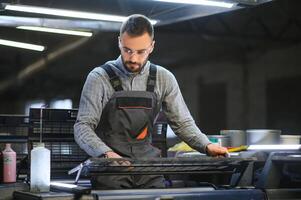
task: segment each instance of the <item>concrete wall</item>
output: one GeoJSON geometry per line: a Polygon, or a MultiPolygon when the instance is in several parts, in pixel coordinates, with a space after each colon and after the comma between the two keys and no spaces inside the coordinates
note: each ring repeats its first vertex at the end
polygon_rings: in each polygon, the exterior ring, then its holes
{"type": "MultiPolygon", "coordinates": [[[[200,81],[201,79],[203,84],[225,83],[226,89],[226,127],[218,127],[214,130],[205,130],[211,132],[215,132],[222,128],[233,129],[260,128],[274,128],[272,127],[267,127],[267,93],[266,88],[268,80],[298,77],[301,81],[301,44],[293,46],[274,50],[274,49],[261,52],[257,51],[249,52],[245,54],[245,58],[240,61],[236,58],[223,61],[215,61],[197,64],[188,68],[183,67],[172,70],[178,79],[185,100],[188,105],[193,116],[202,130],[202,126],[207,127],[199,120],[207,115],[212,115],[212,113],[200,113],[200,106],[210,106],[214,108],[214,105],[200,105],[201,99],[202,98],[199,94],[200,81]]],[[[218,119],[220,113],[214,113],[218,119]]],[[[300,93],[295,96],[301,96],[300,93]]],[[[281,95],[281,90],[278,94],[281,95]]]]}

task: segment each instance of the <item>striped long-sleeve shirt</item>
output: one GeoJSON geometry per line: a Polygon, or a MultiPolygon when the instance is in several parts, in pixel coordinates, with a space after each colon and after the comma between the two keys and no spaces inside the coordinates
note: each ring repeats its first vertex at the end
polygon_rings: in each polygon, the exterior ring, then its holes
{"type": "MultiPolygon", "coordinates": [[[[112,149],[103,141],[99,138],[95,132],[96,127],[99,125],[100,118],[104,107],[114,92],[114,90],[110,83],[109,78],[105,71],[100,67],[95,67],[89,74],[84,85],[82,92],[79,106],[79,110],[76,122],[74,126],[74,136],[76,141],[82,149],[86,151],[90,156],[97,157],[108,151],[112,149]]],[[[206,135],[202,133],[196,125],[185,103],[177,82],[173,74],[163,67],[157,65],[157,78],[155,88],[155,92],[158,102],[156,107],[156,111],[160,111],[161,107],[167,118],[169,124],[177,136],[187,143],[193,148],[204,153],[206,145],[210,143],[206,135]]],[[[125,91],[135,90],[142,91],[146,90],[147,81],[149,73],[150,62],[148,61],[143,68],[140,73],[136,74],[130,73],[124,68],[121,57],[119,57],[115,60],[106,63],[110,64],[115,72],[119,77],[122,83],[122,86],[125,91]]]]}

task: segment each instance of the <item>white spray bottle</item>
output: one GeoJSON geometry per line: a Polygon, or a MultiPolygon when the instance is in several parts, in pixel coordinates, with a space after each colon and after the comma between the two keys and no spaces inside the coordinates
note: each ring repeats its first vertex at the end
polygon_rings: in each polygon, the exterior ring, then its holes
{"type": "Polygon", "coordinates": [[[43,119],[43,108],[41,108],[40,117],[40,141],[37,145],[36,147],[31,150],[31,156],[30,177],[30,191],[36,193],[45,192],[49,192],[50,190],[50,152],[51,151],[46,148],[44,143],[42,143],[42,135],[43,125],[42,127],[43,119]]]}

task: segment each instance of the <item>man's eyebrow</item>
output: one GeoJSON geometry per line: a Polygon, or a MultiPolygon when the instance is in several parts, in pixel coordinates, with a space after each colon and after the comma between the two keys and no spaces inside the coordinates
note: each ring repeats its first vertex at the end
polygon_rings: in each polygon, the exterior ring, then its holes
{"type": "Polygon", "coordinates": [[[135,50],[133,50],[125,46],[123,46],[123,48],[133,51],[142,51],[147,50],[147,48],[143,49],[135,50]]]}

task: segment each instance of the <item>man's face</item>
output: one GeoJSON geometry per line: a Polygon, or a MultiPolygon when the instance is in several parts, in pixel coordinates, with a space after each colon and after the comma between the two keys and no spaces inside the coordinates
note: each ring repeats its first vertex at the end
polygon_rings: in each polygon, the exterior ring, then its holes
{"type": "Polygon", "coordinates": [[[154,42],[147,32],[140,36],[133,36],[135,37],[128,35],[125,31],[119,38],[119,46],[124,66],[126,67],[128,71],[133,72],[139,72],[145,64],[147,62],[149,55],[153,50],[154,46],[154,42]]]}

